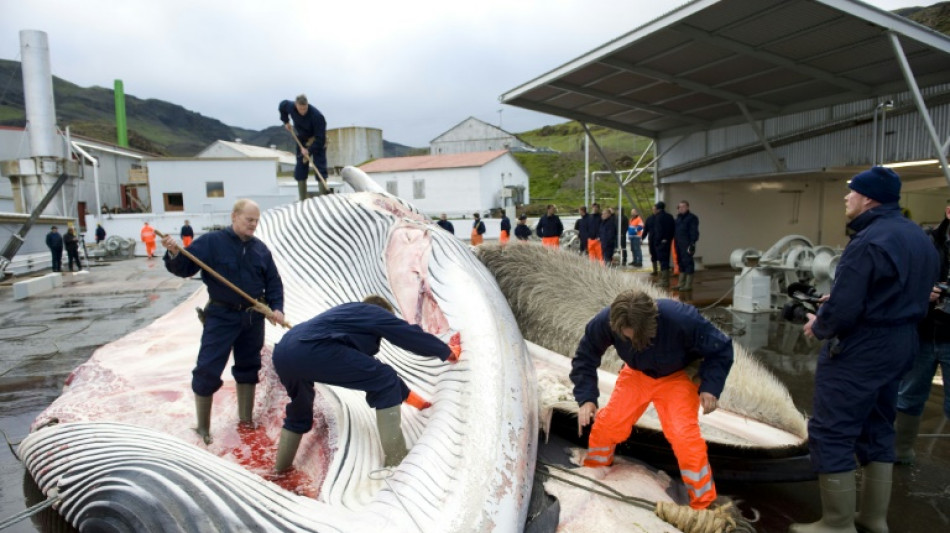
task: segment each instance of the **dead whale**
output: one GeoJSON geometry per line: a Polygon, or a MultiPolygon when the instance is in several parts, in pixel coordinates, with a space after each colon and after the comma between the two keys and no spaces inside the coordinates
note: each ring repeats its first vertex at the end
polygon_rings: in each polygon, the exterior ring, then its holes
{"type": "Polygon", "coordinates": [[[271,365],[269,345],[279,341],[282,331],[269,325],[254,410],[257,429],[238,428],[234,383],[229,380],[216,396],[212,418],[213,445],[205,447],[193,431],[190,375],[201,330],[191,310],[205,301],[203,290],[151,325],[102,347],[71,374],[64,393],[35,420],[32,433],[19,445],[20,456],[45,495],[56,498],[55,508],[80,531],[514,531],[524,526],[533,476],[538,434],[534,373],[522,338],[507,303],[491,275],[464,244],[428,222],[410,206],[387,194],[362,192],[311,199],[264,212],[257,235],[271,248],[285,283],[287,320],[296,324],[329,307],[374,293],[386,296],[402,317],[434,333],[460,332],[463,358],[456,366],[417,357],[384,342],[379,357],[394,367],[413,389],[434,403],[424,412],[403,405],[403,431],[412,450],[394,472],[379,471],[383,461],[373,414],[360,392],[317,385],[314,430],[304,437],[293,472],[278,476],[271,474],[286,398],[271,365]]]}

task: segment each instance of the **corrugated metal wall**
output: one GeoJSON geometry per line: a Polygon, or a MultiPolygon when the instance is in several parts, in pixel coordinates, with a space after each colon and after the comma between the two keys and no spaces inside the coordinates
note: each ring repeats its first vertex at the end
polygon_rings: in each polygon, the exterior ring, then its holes
{"type": "MultiPolygon", "coordinates": [[[[884,162],[930,159],[937,157],[932,144],[909,91],[891,96],[858,101],[761,121],[760,125],[769,139],[778,142],[783,137],[840,124],[842,128],[831,132],[774,146],[774,153],[785,162],[787,172],[798,172],[830,167],[871,164],[874,141],[873,114],[878,103],[890,99],[894,101],[894,109],[887,112],[884,124],[884,162]]],[[[759,149],[752,153],[709,164],[702,164],[703,159],[761,145],[752,128],[747,123],[692,134],[673,148],[660,162],[660,174],[664,182],[714,180],[740,176],[776,173],[775,164],[764,150],[759,149]],[[675,168],[692,163],[698,164],[693,168],[675,168]]],[[[925,100],[933,97],[935,104],[927,104],[939,138],[944,141],[950,133],[950,85],[941,85],[922,90],[925,100]]],[[[658,145],[661,152],[680,138],[661,138],[658,145]]]]}

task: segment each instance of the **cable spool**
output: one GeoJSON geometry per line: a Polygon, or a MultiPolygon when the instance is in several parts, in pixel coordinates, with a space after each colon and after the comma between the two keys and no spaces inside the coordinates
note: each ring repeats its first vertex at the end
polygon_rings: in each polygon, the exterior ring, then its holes
{"type": "Polygon", "coordinates": [[[131,248],[134,243],[135,242],[130,239],[122,239],[121,246],[122,250],[127,250],[131,248]]]}
{"type": "Polygon", "coordinates": [[[820,246],[815,249],[815,257],[812,263],[812,272],[817,280],[821,280],[825,279],[834,280],[835,271],[841,256],[833,248],[826,246],[820,246]]]}
{"type": "Polygon", "coordinates": [[[758,250],[750,248],[744,249],[735,249],[730,256],[730,264],[733,268],[741,270],[746,267],[754,267],[758,265],[759,258],[761,257],[761,252],[758,250]]]}
{"type": "Polygon", "coordinates": [[[105,242],[105,246],[106,250],[110,252],[114,252],[120,248],[120,241],[124,240],[117,236],[109,236],[105,242]]]}

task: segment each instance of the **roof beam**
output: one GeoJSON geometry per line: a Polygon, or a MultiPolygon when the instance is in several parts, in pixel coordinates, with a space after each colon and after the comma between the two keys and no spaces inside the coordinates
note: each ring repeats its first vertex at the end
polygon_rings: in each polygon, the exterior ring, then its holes
{"type": "Polygon", "coordinates": [[[538,102],[524,100],[520,101],[517,99],[511,102],[504,102],[510,105],[515,105],[522,108],[529,109],[581,122],[586,122],[617,130],[636,134],[651,139],[655,139],[658,131],[650,130],[615,121],[564,108],[557,107],[538,102]]]}
{"type": "Polygon", "coordinates": [[[611,58],[605,58],[598,61],[602,64],[644,76],[665,81],[684,88],[718,97],[733,102],[743,101],[748,105],[761,109],[777,111],[779,106],[762,101],[750,99],[745,95],[717,88],[680,77],[672,75],[650,68],[611,58]]]}
{"type": "Polygon", "coordinates": [[[671,27],[670,31],[681,33],[698,41],[707,43],[744,55],[757,58],[770,63],[779,65],[783,67],[846,89],[850,91],[864,95],[871,94],[871,88],[863,84],[845,79],[820,69],[804,65],[773,53],[762,51],[756,48],[700,30],[683,24],[679,26],[671,27]]]}
{"type": "Polygon", "coordinates": [[[566,91],[587,96],[609,102],[631,109],[641,109],[661,116],[658,118],[667,117],[672,117],[690,123],[706,125],[708,122],[698,118],[673,112],[668,109],[660,107],[634,100],[624,100],[606,92],[577,85],[561,81],[554,81],[549,84],[549,86],[566,91]]]}

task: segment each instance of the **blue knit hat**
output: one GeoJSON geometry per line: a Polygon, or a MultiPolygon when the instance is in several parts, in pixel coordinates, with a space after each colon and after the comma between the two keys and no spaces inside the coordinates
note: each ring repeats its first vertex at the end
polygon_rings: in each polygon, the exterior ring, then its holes
{"type": "Polygon", "coordinates": [[[849,188],[873,200],[883,203],[889,203],[898,202],[900,198],[901,182],[899,176],[890,168],[875,166],[868,170],[855,175],[848,183],[849,188]]]}

